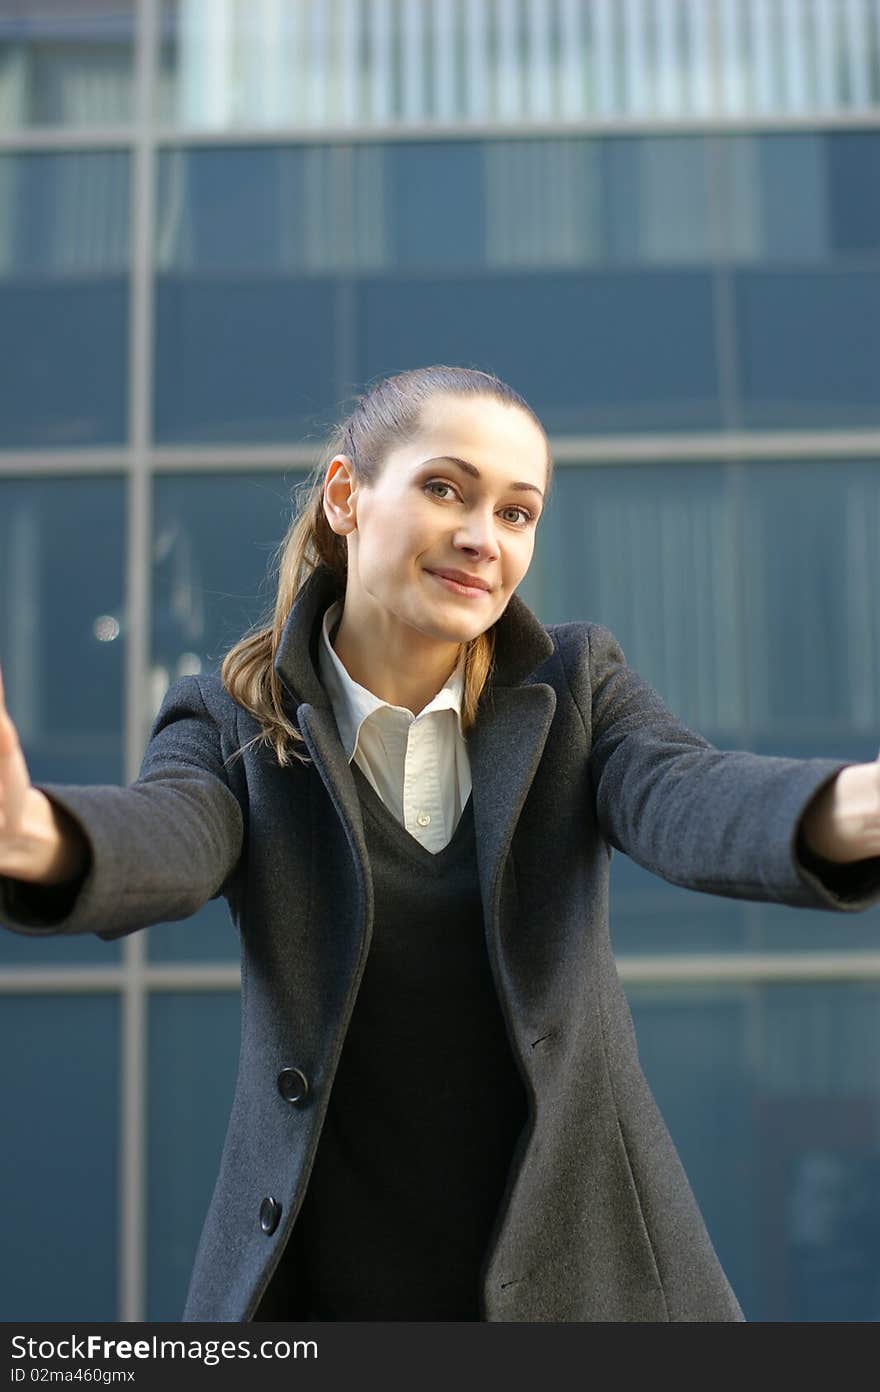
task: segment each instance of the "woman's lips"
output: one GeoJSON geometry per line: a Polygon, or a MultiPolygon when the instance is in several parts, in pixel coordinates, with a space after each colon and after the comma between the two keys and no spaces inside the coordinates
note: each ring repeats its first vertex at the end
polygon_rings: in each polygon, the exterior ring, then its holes
{"type": "Polygon", "coordinates": [[[468,586],[429,570],[426,572],[449,590],[460,595],[475,598],[487,596],[490,592],[482,587],[468,586]]]}

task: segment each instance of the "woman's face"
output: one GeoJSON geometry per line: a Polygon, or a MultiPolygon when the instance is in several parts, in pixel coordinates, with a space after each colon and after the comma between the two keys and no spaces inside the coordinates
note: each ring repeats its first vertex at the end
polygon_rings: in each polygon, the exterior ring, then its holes
{"type": "Polygon", "coordinates": [[[547,486],[546,442],[525,411],[490,399],[437,396],[426,406],[420,436],[389,454],[374,485],[356,484],[347,457],[338,455],[330,464],[325,482],[324,507],[333,529],[348,537],[348,583],[344,605],[362,622],[373,624],[378,635],[389,637],[401,625],[440,642],[464,643],[486,630],[499,618],[527,570],[533,554],[536,527],[547,486]],[[484,587],[464,592],[438,575],[450,569],[478,579],[484,587]]]}

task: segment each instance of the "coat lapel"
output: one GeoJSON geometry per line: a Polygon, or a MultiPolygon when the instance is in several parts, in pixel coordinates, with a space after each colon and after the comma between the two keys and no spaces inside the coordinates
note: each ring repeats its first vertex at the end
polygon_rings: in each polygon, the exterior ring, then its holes
{"type": "Polygon", "coordinates": [[[549,684],[537,683],[516,687],[495,687],[492,711],[482,710],[467,737],[473,788],[472,793],[481,894],[486,924],[497,920],[501,873],[508,855],[519,816],[539,763],[556,706],[556,693],[549,684]]]}
{"type": "Polygon", "coordinates": [[[357,871],[361,894],[361,902],[368,923],[372,922],[373,899],[372,882],[360,800],[350,765],[345,756],[331,708],[302,704],[299,708],[299,726],[313,761],[318,770],[345,831],[357,871]]]}
{"type": "MultiPolygon", "coordinates": [[[[524,680],[555,651],[552,639],[521,599],[514,594],[495,626],[495,667],[482,697],[476,721],[466,736],[472,777],[474,813],[481,894],[487,926],[496,920],[501,876],[523,804],[540,761],[556,705],[556,692],[548,683],[524,680]]],[[[292,701],[289,713],[302,736],[345,830],[359,878],[368,924],[372,918],[372,883],[358,791],[339,737],[329,698],[318,677],[318,645],[324,611],[340,595],[330,568],[320,565],[312,573],[301,588],[281,636],[274,664],[276,673],[292,701]]]]}

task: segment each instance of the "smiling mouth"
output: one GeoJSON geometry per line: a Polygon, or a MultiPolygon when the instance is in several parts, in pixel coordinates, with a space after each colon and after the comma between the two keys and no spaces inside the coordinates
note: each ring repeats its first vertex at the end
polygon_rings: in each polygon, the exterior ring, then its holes
{"type": "Polygon", "coordinates": [[[478,586],[469,586],[429,570],[426,572],[438,581],[442,585],[450,591],[465,596],[475,598],[487,596],[491,591],[478,586]]]}

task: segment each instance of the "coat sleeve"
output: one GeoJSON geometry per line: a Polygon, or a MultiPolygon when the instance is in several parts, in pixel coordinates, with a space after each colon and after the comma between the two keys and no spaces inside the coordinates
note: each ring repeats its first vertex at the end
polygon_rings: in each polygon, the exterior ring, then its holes
{"type": "Polygon", "coordinates": [[[850,761],[788,758],[720,750],[678,721],[659,696],[628,664],[614,634],[599,624],[589,624],[592,743],[590,760],[598,819],[607,841],[646,869],[677,885],[716,895],[821,909],[862,910],[880,899],[880,856],[842,865],[815,856],[805,842],[801,823],[809,803],[850,761]]]}
{"type": "Polygon", "coordinates": [[[244,816],[223,767],[218,726],[205,705],[198,678],[189,675],[174,682],[167,691],[152,726],[138,779],[129,786],[41,784],[39,790],[76,820],[88,843],[88,864],[76,880],[53,886],[38,886],[0,875],[0,925],[24,935],[92,933],[109,941],[151,924],[187,918],[208,900],[228,890],[242,851],[244,816]]]}

